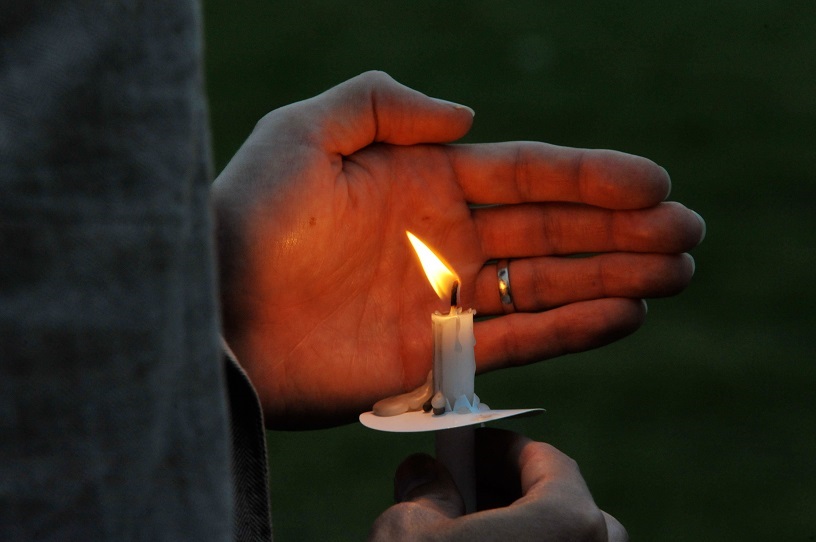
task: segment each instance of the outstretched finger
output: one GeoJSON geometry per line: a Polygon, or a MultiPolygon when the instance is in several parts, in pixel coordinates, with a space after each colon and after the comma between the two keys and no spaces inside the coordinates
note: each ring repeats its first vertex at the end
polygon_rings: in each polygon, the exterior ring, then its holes
{"type": "Polygon", "coordinates": [[[605,298],[596,300],[573,303],[541,313],[516,313],[478,322],[474,327],[476,341],[475,352],[478,373],[510,366],[527,364],[561,355],[593,349],[613,342],[632,333],[642,325],[646,312],[646,303],[638,299],[616,298],[605,298]]]}
{"type": "Polygon", "coordinates": [[[450,159],[468,202],[478,204],[503,204],[551,201],[577,202],[615,209],[628,209],[648,207],[664,200],[668,195],[671,185],[670,178],[664,169],[646,158],[615,151],[570,148],[535,142],[513,142],[475,145],[458,145],[450,148],[450,159]]]}
{"type": "Polygon", "coordinates": [[[629,210],[613,210],[592,206],[563,203],[545,204],[504,205],[473,210],[472,215],[478,231],[481,248],[487,258],[512,258],[558,254],[619,251],[669,253],[684,252],[698,245],[705,232],[705,224],[699,215],[676,202],[664,202],[647,209],[629,210]]]}
{"type": "Polygon", "coordinates": [[[608,297],[649,298],[670,296],[679,293],[691,282],[695,267],[693,258],[688,254],[655,254],[611,253],[582,258],[547,257],[516,259],[505,263],[509,279],[505,277],[511,288],[511,302],[502,304],[498,275],[499,263],[489,263],[482,268],[477,276],[473,307],[482,315],[504,314],[511,312],[538,312],[576,302],[608,297]]]}

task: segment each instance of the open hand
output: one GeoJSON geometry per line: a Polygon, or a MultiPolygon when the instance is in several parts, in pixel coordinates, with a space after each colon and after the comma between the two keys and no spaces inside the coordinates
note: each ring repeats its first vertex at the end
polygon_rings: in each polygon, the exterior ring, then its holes
{"type": "Polygon", "coordinates": [[[464,136],[474,120],[469,108],[430,98],[397,83],[385,74],[371,71],[313,98],[278,109],[265,116],[214,184],[225,337],[256,386],[270,427],[310,427],[347,422],[382,397],[410,389],[424,381],[431,364],[430,313],[448,308],[432,291],[404,233],[409,229],[442,255],[462,278],[461,306],[475,308],[480,316],[498,316],[475,324],[477,368],[481,371],[528,363],[613,342],[640,327],[646,312],[642,298],[676,294],[689,283],[695,266],[685,252],[698,244],[705,233],[703,220],[680,204],[664,202],[671,186],[665,170],[646,159],[613,151],[572,149],[530,142],[465,145],[445,144],[464,136]],[[508,258],[514,305],[501,304],[494,260],[508,258]]]}

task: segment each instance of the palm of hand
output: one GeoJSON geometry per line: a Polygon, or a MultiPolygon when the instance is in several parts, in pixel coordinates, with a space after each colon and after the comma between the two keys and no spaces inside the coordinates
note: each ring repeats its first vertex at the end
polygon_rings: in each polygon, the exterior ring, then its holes
{"type": "Polygon", "coordinates": [[[234,299],[225,301],[227,312],[245,312],[242,319],[250,325],[237,337],[227,337],[257,386],[268,386],[266,411],[280,414],[279,424],[287,425],[287,417],[304,424],[307,420],[343,417],[366,408],[383,396],[421,383],[431,365],[430,313],[445,306],[432,290],[404,233],[409,229],[441,251],[463,279],[462,301],[467,304],[475,276],[484,261],[470,212],[448,162],[444,147],[374,145],[346,158],[304,152],[297,177],[269,178],[266,191],[275,195],[256,209],[250,250],[244,253],[250,272],[242,279],[253,286],[236,308],[234,299]]]}

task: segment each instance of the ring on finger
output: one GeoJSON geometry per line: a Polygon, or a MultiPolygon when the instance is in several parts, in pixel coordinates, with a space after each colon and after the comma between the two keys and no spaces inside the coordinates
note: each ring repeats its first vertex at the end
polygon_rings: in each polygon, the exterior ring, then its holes
{"type": "Polygon", "coordinates": [[[497,262],[497,273],[499,293],[503,311],[507,314],[515,312],[515,307],[510,283],[509,268],[510,261],[507,259],[502,259],[497,262]]]}

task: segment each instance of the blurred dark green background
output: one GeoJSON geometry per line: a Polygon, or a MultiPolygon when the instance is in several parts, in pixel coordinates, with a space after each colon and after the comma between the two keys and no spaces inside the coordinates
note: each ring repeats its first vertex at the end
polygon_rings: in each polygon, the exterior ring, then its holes
{"type": "MultiPolygon", "coordinates": [[[[382,69],[410,87],[474,107],[477,121],[467,141],[531,139],[572,146],[614,148],[650,157],[667,168],[675,183],[671,197],[700,212],[708,222],[708,238],[694,253],[698,269],[692,286],[678,298],[651,301],[648,322],[637,334],[613,346],[477,379],[477,392],[493,406],[544,406],[546,416],[502,424],[554,444],[578,460],[598,503],[626,525],[633,540],[816,540],[816,366],[814,360],[816,241],[816,2],[700,1],[671,2],[374,2],[222,2],[206,1],[208,78],[218,168],[225,164],[262,114],[283,104],[306,98],[367,69],[382,69]]],[[[390,503],[392,471],[407,452],[432,449],[432,437],[382,434],[351,426],[326,431],[269,434],[274,526],[277,540],[363,540],[373,519],[390,503]]]]}

